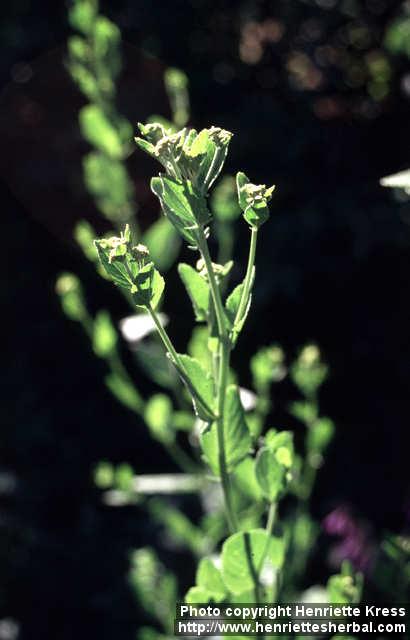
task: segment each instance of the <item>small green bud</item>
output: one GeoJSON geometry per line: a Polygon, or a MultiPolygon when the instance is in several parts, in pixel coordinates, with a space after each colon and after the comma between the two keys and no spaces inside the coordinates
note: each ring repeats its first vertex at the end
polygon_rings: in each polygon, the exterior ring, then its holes
{"type": "Polygon", "coordinates": [[[163,138],[167,136],[171,131],[166,129],[162,124],[157,122],[158,123],[149,123],[145,125],[141,123],[138,123],[138,127],[141,133],[146,139],[150,143],[155,145],[163,138]]]}
{"type": "Polygon", "coordinates": [[[93,326],[93,349],[96,355],[102,358],[108,358],[113,352],[117,343],[117,332],[107,311],[101,310],[96,315],[93,326]]]}
{"type": "Polygon", "coordinates": [[[76,226],[74,232],[74,237],[77,243],[80,247],[85,255],[90,261],[94,262],[97,260],[97,256],[93,242],[94,236],[94,230],[92,226],[86,220],[81,220],[76,226]]]}
{"type": "Polygon", "coordinates": [[[244,218],[251,227],[258,228],[269,219],[269,212],[268,203],[272,197],[275,187],[274,185],[268,188],[264,185],[256,185],[252,184],[244,173],[240,172],[237,175],[237,188],[239,205],[243,212],[244,218]]]}
{"type": "Polygon", "coordinates": [[[64,313],[72,320],[81,322],[86,317],[87,313],[85,305],[83,293],[80,281],[73,273],[63,273],[58,278],[56,282],[56,293],[59,295],[64,313]]]}
{"type": "Polygon", "coordinates": [[[321,360],[321,356],[319,348],[314,344],[307,344],[301,351],[298,357],[291,368],[291,376],[293,381],[303,394],[308,397],[315,393],[327,378],[328,372],[328,368],[321,360]]]}
{"type": "Polygon", "coordinates": [[[94,471],[94,481],[96,486],[101,489],[106,489],[111,488],[114,482],[114,469],[111,463],[104,461],[100,461],[97,465],[94,471]]]}
{"type": "Polygon", "coordinates": [[[265,435],[265,444],[267,448],[273,452],[278,463],[279,463],[288,470],[293,466],[295,454],[294,451],[293,434],[288,431],[283,431],[277,432],[271,428],[265,435]]]}
{"type": "Polygon", "coordinates": [[[133,486],[134,472],[131,466],[126,463],[122,463],[116,467],[114,475],[114,485],[117,490],[127,492],[132,490],[133,486]]]}
{"type": "Polygon", "coordinates": [[[146,307],[150,305],[157,306],[164,288],[164,281],[154,266],[147,248],[143,245],[132,246],[129,226],[126,225],[125,230],[117,237],[98,239],[94,241],[100,261],[108,276],[114,283],[130,292],[136,305],[146,307]]]}
{"type": "Polygon", "coordinates": [[[165,71],[164,78],[166,86],[169,91],[176,91],[186,89],[188,86],[188,79],[185,73],[178,68],[170,67],[165,71]]]}
{"type": "Polygon", "coordinates": [[[284,353],[281,347],[277,345],[274,345],[260,349],[251,359],[250,366],[253,378],[255,388],[258,390],[266,389],[271,382],[278,382],[283,379],[286,374],[286,370],[284,362],[285,358],[284,353]]]}

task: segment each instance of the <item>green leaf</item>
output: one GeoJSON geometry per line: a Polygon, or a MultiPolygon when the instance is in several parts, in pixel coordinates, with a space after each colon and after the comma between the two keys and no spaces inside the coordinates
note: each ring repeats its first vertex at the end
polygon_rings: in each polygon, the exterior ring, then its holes
{"type": "Polygon", "coordinates": [[[193,305],[195,316],[197,321],[207,321],[210,297],[210,290],[209,285],[205,279],[193,268],[189,265],[181,262],[178,266],[178,271],[193,305]]]}
{"type": "Polygon", "coordinates": [[[190,115],[190,103],[188,87],[189,82],[187,76],[180,69],[174,68],[168,68],[164,74],[164,82],[171,108],[172,114],[172,119],[176,129],[180,127],[184,127],[188,122],[190,115]]]}
{"type": "Polygon", "coordinates": [[[81,109],[79,119],[81,130],[84,137],[88,142],[113,158],[121,158],[123,155],[123,145],[121,139],[117,130],[101,109],[96,104],[89,104],[81,109]]]}
{"type": "Polygon", "coordinates": [[[94,39],[94,54],[96,58],[104,62],[105,70],[108,70],[113,78],[117,76],[121,68],[121,60],[119,48],[121,37],[120,29],[112,22],[104,16],[98,16],[95,24],[93,33],[94,39]]]}
{"type": "MultiPolygon", "coordinates": [[[[155,269],[154,269],[152,281],[151,283],[150,300],[151,305],[154,310],[156,309],[161,299],[165,286],[165,282],[163,278],[159,272],[155,269]]],[[[137,304],[137,300],[134,294],[134,299],[137,304]]],[[[145,303],[139,306],[145,307],[145,303]]]]}
{"type": "Polygon", "coordinates": [[[307,401],[293,401],[289,407],[289,413],[309,427],[317,418],[318,408],[316,404],[313,402],[307,401]]]}
{"type": "Polygon", "coordinates": [[[235,287],[228,297],[225,304],[228,316],[233,325],[240,303],[242,294],[244,287],[244,282],[235,287]]]}
{"type": "Polygon", "coordinates": [[[140,366],[146,375],[153,381],[160,386],[169,389],[175,388],[176,376],[175,368],[165,354],[162,346],[153,341],[145,340],[138,344],[138,348],[135,352],[135,356],[140,366]]]}
{"type": "Polygon", "coordinates": [[[63,311],[71,320],[81,322],[87,322],[88,313],[86,307],[81,283],[78,277],[71,273],[61,273],[56,282],[56,292],[60,298],[63,311]]]}
{"type": "Polygon", "coordinates": [[[100,461],[94,470],[94,482],[97,487],[101,489],[108,489],[112,487],[114,482],[114,467],[110,462],[106,461],[100,461]]]}
{"type": "Polygon", "coordinates": [[[95,198],[98,207],[107,219],[116,222],[128,220],[135,208],[133,183],[130,179],[126,168],[123,162],[119,159],[107,156],[105,152],[99,151],[95,151],[86,155],[83,161],[84,177],[87,188],[95,198]]]}
{"type": "Polygon", "coordinates": [[[151,183],[151,188],[154,194],[159,198],[164,215],[166,216],[182,236],[186,240],[192,245],[196,245],[195,230],[198,226],[203,226],[209,222],[211,217],[206,205],[206,199],[194,191],[191,183],[187,180],[182,184],[167,176],[162,174],[158,177],[152,178],[151,183]]]}
{"type": "Polygon", "coordinates": [[[213,191],[211,198],[211,205],[216,219],[222,222],[233,222],[240,216],[241,212],[240,208],[239,208],[236,194],[235,177],[227,175],[223,177],[213,191]]]}
{"type": "Polygon", "coordinates": [[[292,365],[290,371],[292,380],[304,396],[311,399],[328,376],[328,367],[321,359],[321,354],[319,348],[314,344],[308,344],[302,348],[298,357],[292,365]]]}
{"type": "Polygon", "coordinates": [[[175,434],[172,425],[172,404],[170,398],[164,394],[154,394],[148,401],[145,408],[144,418],[149,428],[153,438],[165,445],[172,443],[175,439],[175,434]]]}
{"type": "Polygon", "coordinates": [[[278,570],[282,567],[285,555],[285,543],[283,538],[271,536],[263,529],[255,529],[248,532],[241,532],[231,535],[224,543],[222,549],[222,577],[225,584],[233,594],[238,595],[253,588],[261,570],[267,565],[271,565],[278,570]]]}
{"type": "Polygon", "coordinates": [[[252,374],[254,387],[259,393],[267,390],[272,382],[278,382],[285,376],[286,372],[284,365],[285,356],[281,347],[277,345],[273,345],[268,347],[264,347],[257,351],[255,355],[251,358],[250,367],[252,374]]]}
{"type": "Polygon", "coordinates": [[[119,490],[127,492],[131,490],[133,485],[134,473],[133,469],[130,465],[126,463],[122,463],[116,467],[115,471],[114,480],[114,487],[119,490]]]}
{"type": "Polygon", "coordinates": [[[260,450],[257,457],[255,471],[257,480],[264,496],[269,502],[275,502],[283,494],[286,484],[285,474],[287,469],[277,461],[274,451],[266,447],[260,450]]]}
{"type": "Polygon", "coordinates": [[[154,264],[160,269],[165,271],[174,263],[180,248],[180,237],[173,226],[167,218],[160,218],[144,233],[142,241],[149,249],[154,264]]]}
{"type": "Polygon", "coordinates": [[[88,54],[89,56],[87,42],[85,38],[75,35],[68,38],[67,44],[70,58],[71,58],[77,62],[87,62],[88,54]]]}
{"type": "Polygon", "coordinates": [[[98,94],[98,85],[94,76],[83,64],[74,62],[72,56],[71,57],[68,62],[67,66],[70,74],[75,83],[77,83],[81,92],[91,101],[95,100],[98,94]]]}
{"type": "Polygon", "coordinates": [[[141,397],[134,386],[116,374],[112,372],[105,377],[105,384],[117,400],[129,409],[138,413],[142,410],[143,402],[141,397]]]}
{"type": "Polygon", "coordinates": [[[335,430],[335,426],[332,420],[326,417],[323,417],[316,420],[312,425],[307,434],[307,446],[308,450],[322,453],[327,448],[333,437],[335,430]]]}
{"type": "Polygon", "coordinates": [[[248,456],[238,464],[234,472],[235,483],[237,484],[243,494],[255,501],[261,500],[262,496],[261,489],[257,480],[255,470],[256,462],[254,458],[248,456]]]}
{"type": "Polygon", "coordinates": [[[90,32],[94,24],[97,15],[98,5],[96,0],[75,0],[69,11],[69,21],[72,27],[86,34],[90,32]]]}
{"type": "Polygon", "coordinates": [[[113,325],[111,318],[108,312],[104,310],[100,310],[96,315],[93,326],[93,350],[96,355],[102,358],[106,358],[110,356],[115,348],[117,343],[118,337],[117,331],[113,325]]]}
{"type": "MultiPolygon", "coordinates": [[[[224,437],[225,453],[226,462],[228,471],[232,471],[241,460],[246,456],[250,449],[251,445],[251,440],[242,405],[240,401],[238,386],[233,385],[229,385],[226,392],[224,412],[223,437],[224,437]]],[[[205,459],[217,477],[220,475],[218,438],[217,429],[217,424],[215,421],[209,429],[201,434],[201,445],[205,459]]]]}
{"type": "Polygon", "coordinates": [[[226,595],[226,588],[223,582],[220,571],[216,566],[211,558],[205,557],[200,560],[196,574],[196,584],[203,589],[217,602],[222,601],[226,595]]]}
{"type": "Polygon", "coordinates": [[[343,561],[341,569],[341,573],[330,577],[326,585],[330,604],[356,604],[360,602],[363,583],[363,576],[359,573],[354,573],[349,561],[343,561]]]}
{"type": "Polygon", "coordinates": [[[294,460],[294,453],[293,434],[289,431],[283,431],[277,432],[274,430],[269,430],[265,435],[265,446],[273,452],[278,462],[283,466],[287,468],[292,467],[294,460]]]}
{"type": "Polygon", "coordinates": [[[238,201],[240,208],[244,211],[247,206],[246,194],[245,189],[246,185],[250,182],[246,174],[242,172],[238,172],[236,176],[236,181],[238,201]]]}
{"type": "Polygon", "coordinates": [[[250,281],[249,294],[239,318],[237,315],[240,308],[241,300],[244,288],[244,281],[240,284],[231,292],[226,301],[226,312],[232,326],[233,324],[232,337],[234,344],[244,325],[250,309],[252,298],[252,294],[251,292],[255,275],[255,267],[253,267],[250,281]]]}
{"type": "Polygon", "coordinates": [[[203,587],[195,586],[190,588],[186,594],[184,599],[187,604],[193,604],[208,603],[211,599],[210,595],[203,587]]]}
{"type": "Polygon", "coordinates": [[[179,354],[179,359],[182,364],[184,371],[178,370],[191,395],[196,413],[201,419],[208,421],[212,415],[212,409],[214,402],[214,385],[211,377],[203,368],[197,360],[187,355],[179,354]]]}
{"type": "Polygon", "coordinates": [[[166,622],[171,621],[175,611],[175,603],[177,599],[177,584],[175,576],[172,573],[168,572],[159,560],[154,550],[148,547],[133,551],[131,558],[131,568],[129,574],[129,582],[137,598],[139,603],[150,615],[155,617],[162,626],[166,622]]]}
{"type": "Polygon", "coordinates": [[[82,250],[84,254],[87,259],[94,263],[98,260],[98,255],[96,249],[94,245],[95,231],[88,221],[84,220],[80,220],[75,227],[74,232],[74,238],[79,246],[82,250]]]}
{"type": "MultiPolygon", "coordinates": [[[[199,169],[196,181],[199,186],[203,184],[202,188],[203,194],[207,192],[220,174],[227,156],[229,144],[233,134],[223,129],[216,127],[212,127],[206,130],[206,143],[204,135],[204,147],[205,153],[199,169]]],[[[204,132],[202,130],[198,137],[204,132]]]]}
{"type": "Polygon", "coordinates": [[[209,347],[209,330],[207,326],[203,325],[195,325],[188,344],[188,354],[198,360],[203,368],[208,372],[211,373],[212,369],[212,354],[209,347]]]}

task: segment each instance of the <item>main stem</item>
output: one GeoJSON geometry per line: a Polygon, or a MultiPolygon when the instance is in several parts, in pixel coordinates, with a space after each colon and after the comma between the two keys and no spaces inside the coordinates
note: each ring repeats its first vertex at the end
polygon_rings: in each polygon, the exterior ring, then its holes
{"type": "Polygon", "coordinates": [[[229,370],[230,352],[230,347],[225,318],[225,314],[218,285],[216,280],[206,239],[202,230],[198,231],[198,246],[205,264],[209,282],[218,327],[219,341],[219,363],[217,397],[217,421],[218,459],[227,518],[229,528],[232,533],[238,529],[238,525],[236,516],[232,502],[232,493],[229,473],[227,468],[224,435],[224,414],[226,390],[229,370]]]}

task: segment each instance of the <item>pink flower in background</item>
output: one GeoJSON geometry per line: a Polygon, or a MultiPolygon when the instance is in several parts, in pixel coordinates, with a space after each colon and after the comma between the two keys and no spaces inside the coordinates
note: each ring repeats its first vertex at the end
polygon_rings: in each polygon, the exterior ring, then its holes
{"type": "Polygon", "coordinates": [[[343,560],[349,560],[356,569],[367,574],[371,571],[376,551],[376,546],[372,539],[368,526],[364,522],[357,519],[352,513],[349,507],[344,505],[340,505],[326,516],[322,524],[323,529],[327,534],[338,537],[339,541],[331,548],[329,556],[329,561],[331,565],[338,568],[341,564],[343,560]]]}

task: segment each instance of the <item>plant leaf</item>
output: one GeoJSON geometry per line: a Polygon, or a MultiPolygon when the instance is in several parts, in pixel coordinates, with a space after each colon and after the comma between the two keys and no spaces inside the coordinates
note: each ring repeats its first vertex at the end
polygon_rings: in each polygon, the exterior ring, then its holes
{"type": "Polygon", "coordinates": [[[198,416],[207,422],[213,415],[212,409],[214,401],[214,386],[211,376],[207,373],[196,359],[184,354],[179,354],[179,358],[184,368],[184,371],[178,370],[192,397],[195,411],[198,416]]]}
{"type": "Polygon", "coordinates": [[[116,399],[129,409],[138,413],[142,410],[143,405],[143,401],[135,387],[114,373],[110,373],[105,378],[105,383],[108,388],[116,399]]]}
{"type": "MultiPolygon", "coordinates": [[[[150,292],[151,297],[150,301],[151,305],[154,310],[156,309],[161,299],[164,290],[165,284],[164,278],[161,275],[157,269],[154,269],[152,278],[151,283],[151,294],[150,292]]],[[[141,305],[136,304],[144,309],[145,309],[145,303],[141,305]]],[[[134,299],[135,301],[135,294],[134,299]]]]}
{"type": "Polygon", "coordinates": [[[121,158],[123,155],[123,145],[119,134],[116,128],[108,119],[101,109],[96,104],[89,104],[81,109],[79,119],[81,130],[84,137],[88,142],[113,158],[121,158]]]}
{"type": "Polygon", "coordinates": [[[144,418],[149,428],[153,438],[165,445],[172,443],[175,439],[175,434],[172,425],[172,404],[170,398],[164,394],[160,393],[158,394],[154,394],[148,401],[145,408],[144,418]]]}
{"type": "Polygon", "coordinates": [[[266,447],[260,450],[256,459],[255,474],[260,487],[265,498],[270,502],[275,502],[285,489],[286,484],[286,480],[285,476],[286,472],[286,468],[278,461],[274,451],[266,447]]]}
{"type": "Polygon", "coordinates": [[[187,604],[193,604],[208,603],[211,599],[210,595],[204,588],[197,586],[193,586],[187,592],[184,599],[187,604]]]}
{"type": "Polygon", "coordinates": [[[235,342],[244,325],[250,309],[252,298],[252,288],[255,276],[255,267],[253,267],[250,284],[249,295],[240,317],[236,318],[239,310],[244,288],[244,282],[240,283],[231,293],[226,300],[226,312],[233,328],[232,337],[233,335],[233,341],[235,342]]]}
{"type": "MultiPolygon", "coordinates": [[[[226,463],[228,471],[232,471],[236,466],[246,455],[249,451],[251,446],[251,440],[242,405],[240,401],[238,386],[233,385],[229,385],[226,392],[224,416],[223,434],[224,438],[226,463]]],[[[215,421],[209,429],[201,434],[201,444],[205,459],[217,477],[220,475],[220,468],[218,456],[219,452],[217,429],[217,425],[215,421]]]]}
{"type": "Polygon", "coordinates": [[[150,254],[155,265],[162,270],[167,270],[173,264],[180,249],[180,237],[173,226],[168,219],[161,217],[145,232],[142,239],[142,243],[148,247],[150,254]]]}
{"type": "Polygon", "coordinates": [[[189,265],[181,262],[178,266],[178,271],[193,305],[196,321],[206,321],[208,313],[210,296],[210,290],[209,285],[203,277],[193,268],[189,265]]]}
{"type": "Polygon", "coordinates": [[[96,355],[103,358],[108,357],[113,351],[117,343],[118,338],[116,329],[114,327],[110,316],[108,312],[104,310],[100,310],[96,315],[93,326],[93,349],[96,355]]]}
{"type": "Polygon", "coordinates": [[[260,501],[262,498],[262,492],[256,477],[255,469],[256,463],[254,458],[247,456],[237,466],[234,473],[235,482],[243,493],[247,496],[251,498],[253,502],[260,501]]]}
{"type": "Polygon", "coordinates": [[[209,222],[211,217],[206,205],[206,200],[194,190],[191,183],[186,179],[183,184],[161,173],[160,176],[152,178],[151,183],[151,188],[154,194],[159,198],[164,215],[166,216],[182,236],[192,245],[196,245],[196,239],[193,230],[199,226],[203,226],[209,222]]]}
{"type": "Polygon", "coordinates": [[[261,570],[268,564],[279,570],[283,565],[285,553],[285,542],[283,538],[271,536],[263,529],[254,529],[248,532],[241,532],[231,535],[224,543],[222,549],[222,577],[225,584],[233,594],[238,595],[253,588],[261,570]]]}
{"type": "Polygon", "coordinates": [[[222,601],[226,595],[226,588],[224,584],[219,570],[210,557],[205,557],[200,560],[197,570],[196,577],[196,582],[197,586],[202,588],[211,595],[212,599],[218,602],[222,601]]]}

